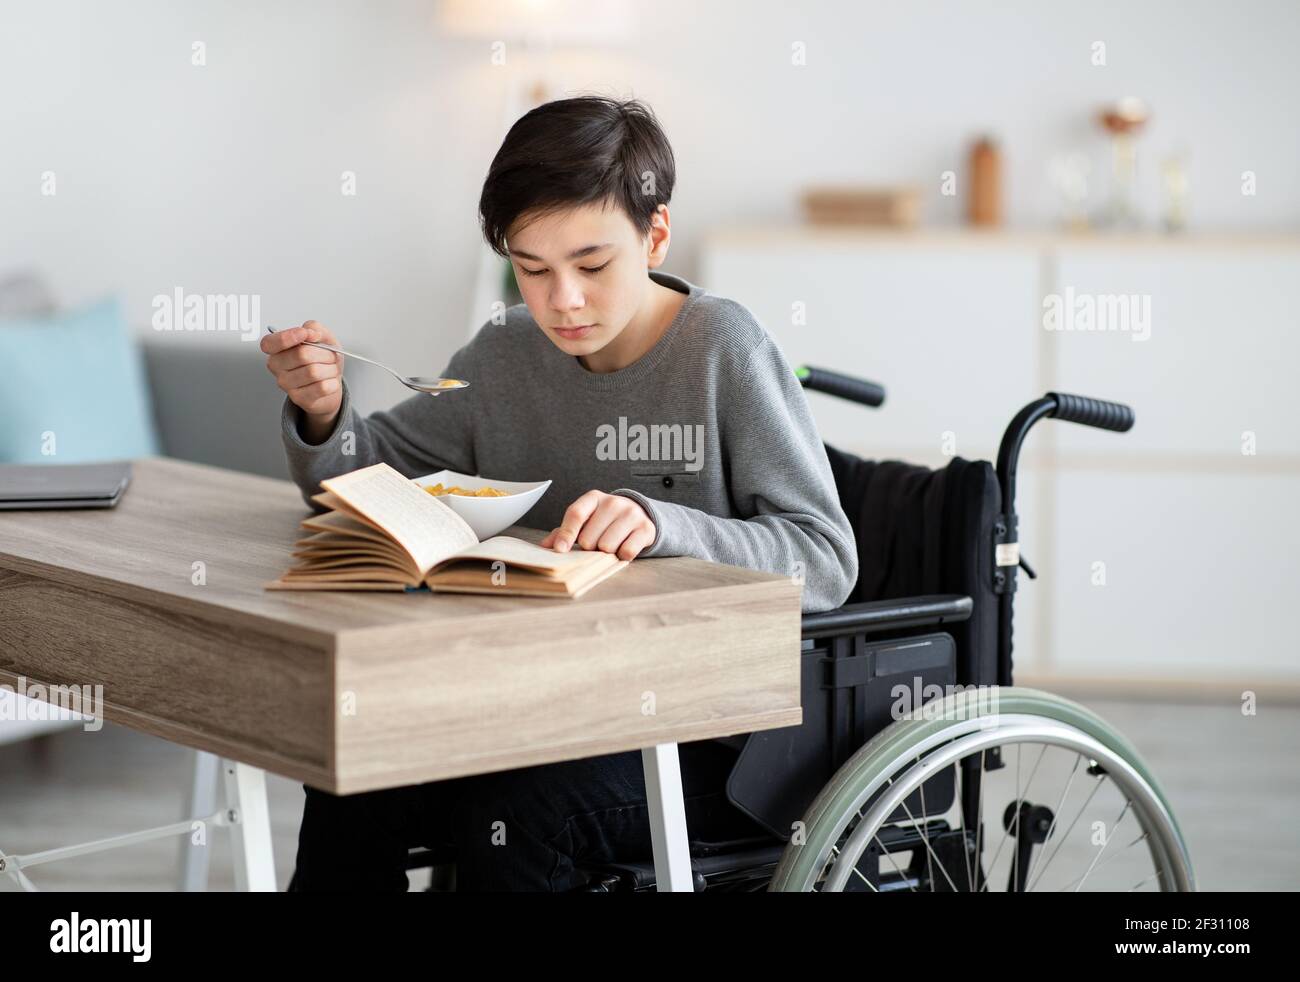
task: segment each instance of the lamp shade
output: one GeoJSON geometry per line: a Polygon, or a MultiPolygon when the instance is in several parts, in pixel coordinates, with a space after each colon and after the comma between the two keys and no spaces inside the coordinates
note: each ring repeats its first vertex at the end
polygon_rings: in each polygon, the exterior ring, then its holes
{"type": "Polygon", "coordinates": [[[589,45],[612,44],[628,40],[632,36],[634,8],[627,0],[605,0],[599,3],[588,0],[441,0],[437,18],[438,28],[451,37],[536,43],[552,45],[589,45]]]}

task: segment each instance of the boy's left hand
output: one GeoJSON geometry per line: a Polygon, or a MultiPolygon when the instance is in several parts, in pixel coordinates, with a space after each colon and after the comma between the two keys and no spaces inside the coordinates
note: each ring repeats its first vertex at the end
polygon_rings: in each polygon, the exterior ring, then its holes
{"type": "Polygon", "coordinates": [[[566,511],[561,525],[546,536],[540,546],[565,553],[576,543],[582,549],[615,553],[619,559],[630,560],[654,541],[656,530],[654,523],[641,506],[629,497],[592,490],[579,497],[566,511]]]}

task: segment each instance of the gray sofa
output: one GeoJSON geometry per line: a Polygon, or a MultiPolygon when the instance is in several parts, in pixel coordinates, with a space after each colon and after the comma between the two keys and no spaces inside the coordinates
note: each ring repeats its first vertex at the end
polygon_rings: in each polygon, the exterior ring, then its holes
{"type": "Polygon", "coordinates": [[[168,456],[278,478],[289,477],[278,423],[284,396],[265,366],[265,358],[252,342],[221,346],[198,343],[188,337],[165,334],[144,339],[142,347],[149,387],[162,452],[168,456]]]}

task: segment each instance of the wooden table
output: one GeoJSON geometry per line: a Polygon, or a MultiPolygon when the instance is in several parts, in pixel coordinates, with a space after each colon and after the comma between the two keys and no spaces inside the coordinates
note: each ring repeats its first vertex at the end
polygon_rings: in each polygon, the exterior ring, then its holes
{"type": "MultiPolygon", "coordinates": [[[[688,558],[641,559],[576,601],[462,595],[275,592],[262,587],[284,569],[306,508],[293,484],[169,459],[136,461],[131,485],[115,510],[0,512],[0,684],[103,685],[102,718],[215,755],[224,762],[226,805],[211,816],[235,835],[237,884],[245,888],[275,889],[263,770],[343,794],[637,749],[643,752],[659,889],[692,889],[677,743],[800,724],[800,588],[792,579],[688,558]]],[[[35,857],[9,857],[9,869],[91,850],[73,846],[35,857]]],[[[539,540],[542,532],[514,528],[511,533],[539,540]]],[[[165,827],[172,834],[189,829],[190,821],[165,827]]]]}

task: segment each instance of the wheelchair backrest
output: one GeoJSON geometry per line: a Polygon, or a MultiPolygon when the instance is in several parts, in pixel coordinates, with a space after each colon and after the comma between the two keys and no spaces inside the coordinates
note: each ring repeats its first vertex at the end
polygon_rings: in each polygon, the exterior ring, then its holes
{"type": "Polygon", "coordinates": [[[972,597],[973,609],[970,620],[949,626],[958,648],[958,683],[965,685],[998,683],[999,598],[994,589],[994,528],[1002,508],[1000,487],[993,466],[986,461],[970,461],[957,457],[939,471],[898,461],[868,461],[827,445],[826,449],[841,503],[857,537],[860,576],[848,602],[894,599],[931,594],[962,594],[972,597]]]}

